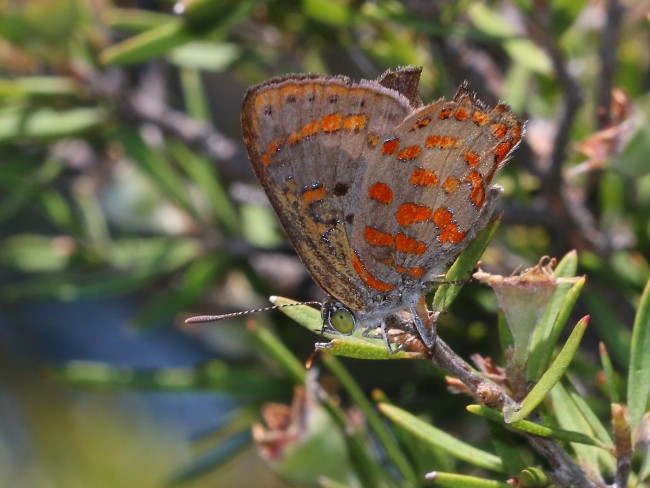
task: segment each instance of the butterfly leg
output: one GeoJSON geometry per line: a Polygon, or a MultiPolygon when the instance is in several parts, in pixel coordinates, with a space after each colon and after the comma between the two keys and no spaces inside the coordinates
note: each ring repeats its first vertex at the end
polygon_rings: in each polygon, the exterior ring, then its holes
{"type": "Polygon", "coordinates": [[[429,350],[433,349],[437,338],[436,329],[436,324],[439,313],[436,312],[430,313],[426,305],[424,298],[422,298],[417,307],[410,310],[413,318],[414,324],[422,341],[429,350]]]}
{"type": "Polygon", "coordinates": [[[397,344],[395,347],[390,341],[386,322],[382,320],[381,327],[381,335],[383,339],[388,352],[392,355],[404,349],[404,343],[397,344]]]}

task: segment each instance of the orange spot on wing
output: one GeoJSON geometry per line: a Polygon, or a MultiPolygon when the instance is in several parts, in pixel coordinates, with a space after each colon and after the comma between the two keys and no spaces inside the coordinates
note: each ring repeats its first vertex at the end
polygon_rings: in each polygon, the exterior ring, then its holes
{"type": "Polygon", "coordinates": [[[416,279],[421,278],[425,273],[425,268],[421,267],[411,267],[411,268],[398,265],[395,268],[397,272],[403,275],[405,274],[410,276],[416,279]]]}
{"type": "Polygon", "coordinates": [[[370,245],[379,247],[392,246],[394,245],[394,236],[390,234],[380,231],[370,226],[366,226],[364,230],[364,237],[366,241],[370,245]]]}
{"type": "Polygon", "coordinates": [[[273,158],[273,156],[282,148],[282,144],[284,144],[284,140],[282,137],[270,142],[266,147],[266,152],[261,156],[262,163],[266,166],[270,165],[273,158]]]}
{"type": "Polygon", "coordinates": [[[480,158],[478,154],[472,151],[468,151],[464,153],[463,157],[468,166],[472,168],[476,167],[480,162],[480,158]]]}
{"type": "Polygon", "coordinates": [[[425,144],[427,148],[439,148],[443,149],[457,147],[459,144],[459,140],[456,138],[450,136],[432,135],[427,138],[425,144]]]}
{"type": "Polygon", "coordinates": [[[426,117],[419,119],[414,123],[410,129],[410,131],[414,131],[421,128],[425,127],[431,123],[431,117],[426,117]]]}
{"type": "Polygon", "coordinates": [[[308,137],[312,136],[316,134],[321,130],[321,126],[320,122],[315,121],[309,123],[302,127],[301,131],[300,131],[303,137],[308,137]]]}
{"type": "Polygon", "coordinates": [[[475,111],[472,115],[472,118],[473,122],[479,126],[483,126],[484,125],[488,122],[490,118],[488,114],[479,111],[475,111]]]}
{"type": "Polygon", "coordinates": [[[495,149],[495,161],[496,165],[500,164],[509,153],[513,146],[513,142],[504,142],[497,145],[495,149]]]}
{"type": "Polygon", "coordinates": [[[321,123],[321,128],[323,132],[334,132],[340,130],[342,126],[343,118],[340,113],[335,113],[323,116],[321,123]]]}
{"type": "Polygon", "coordinates": [[[426,186],[431,187],[438,185],[439,179],[434,172],[427,170],[423,168],[416,168],[411,174],[409,180],[409,184],[416,186],[426,186]]]}
{"type": "Polygon", "coordinates": [[[280,148],[281,147],[281,143],[276,140],[269,143],[267,147],[266,152],[267,154],[272,155],[277,152],[280,148]]]}
{"type": "Polygon", "coordinates": [[[344,118],[343,125],[344,130],[349,131],[356,131],[360,130],[365,129],[367,124],[368,116],[364,114],[356,114],[352,115],[349,115],[344,118]]]}
{"type": "Polygon", "coordinates": [[[463,107],[459,107],[455,113],[454,116],[457,120],[462,121],[463,121],[469,118],[469,114],[467,110],[463,107]]]}
{"type": "Polygon", "coordinates": [[[377,279],[369,273],[360,260],[356,253],[352,253],[352,264],[353,268],[361,280],[365,283],[370,287],[378,291],[386,291],[386,292],[394,290],[395,286],[381,281],[377,279]]]}
{"type": "Polygon", "coordinates": [[[393,199],[393,192],[391,188],[385,183],[377,182],[370,187],[368,191],[368,196],[372,199],[384,204],[388,204],[392,203],[393,199]]]}
{"type": "Polygon", "coordinates": [[[314,202],[322,200],[327,197],[327,193],[324,188],[320,187],[304,191],[300,197],[302,201],[306,206],[314,202]]]}
{"type": "Polygon", "coordinates": [[[412,203],[404,203],[399,206],[395,215],[397,221],[399,225],[404,227],[415,223],[427,221],[431,217],[432,211],[429,207],[419,205],[412,203]]]}
{"type": "Polygon", "coordinates": [[[402,233],[397,233],[395,236],[395,247],[396,251],[403,252],[409,254],[421,255],[425,253],[427,249],[426,243],[417,240],[409,237],[402,233]]]}
{"type": "Polygon", "coordinates": [[[375,133],[369,133],[367,137],[367,143],[370,148],[373,148],[377,146],[379,142],[379,136],[375,133]]]}
{"type": "Polygon", "coordinates": [[[451,116],[452,112],[452,109],[450,108],[445,108],[441,110],[438,115],[438,119],[443,120],[447,119],[451,116]]]}
{"type": "Polygon", "coordinates": [[[419,156],[422,148],[418,145],[414,145],[401,149],[397,154],[397,158],[406,161],[411,160],[419,156]]]}
{"type": "Polygon", "coordinates": [[[386,155],[390,155],[394,154],[397,149],[399,145],[400,139],[398,138],[388,139],[383,145],[382,148],[382,154],[386,155]]]}
{"type": "Polygon", "coordinates": [[[443,227],[452,221],[453,216],[452,212],[447,209],[440,207],[433,212],[432,221],[439,227],[443,227]]]}
{"type": "Polygon", "coordinates": [[[473,204],[479,209],[483,204],[485,199],[485,191],[483,183],[482,177],[479,172],[474,171],[466,177],[464,181],[470,183],[472,190],[470,195],[470,199],[473,204]]]}
{"type": "Polygon", "coordinates": [[[293,132],[287,139],[287,143],[291,145],[293,145],[299,142],[303,139],[303,135],[302,134],[298,132],[293,132]]]}
{"type": "Polygon", "coordinates": [[[503,124],[494,124],[491,129],[493,134],[495,138],[500,139],[501,139],[506,136],[507,131],[507,127],[503,124]]]}
{"type": "Polygon", "coordinates": [[[467,233],[463,232],[460,232],[458,225],[453,220],[453,213],[447,209],[440,207],[434,211],[432,220],[440,230],[440,233],[438,239],[440,243],[450,242],[456,244],[462,241],[467,233]]]}
{"type": "Polygon", "coordinates": [[[450,176],[445,181],[442,186],[442,187],[445,192],[445,193],[450,194],[454,192],[458,187],[460,183],[458,179],[450,176]]]}

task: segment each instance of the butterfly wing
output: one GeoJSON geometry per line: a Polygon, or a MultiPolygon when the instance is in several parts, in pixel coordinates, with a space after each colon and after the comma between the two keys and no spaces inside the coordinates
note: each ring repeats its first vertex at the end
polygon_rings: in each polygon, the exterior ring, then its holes
{"type": "Polygon", "coordinates": [[[251,88],[245,96],[242,114],[242,124],[245,144],[254,170],[293,245],[313,278],[324,290],[353,309],[362,309],[366,300],[366,285],[356,270],[349,237],[356,215],[358,198],[363,176],[373,162],[374,150],[412,110],[409,99],[373,81],[352,82],[342,77],[293,75],[282,78],[277,78],[251,88]]]}
{"type": "Polygon", "coordinates": [[[521,139],[523,127],[504,104],[489,110],[475,100],[466,88],[462,85],[453,101],[440,100],[414,111],[401,122],[392,136],[376,148],[373,158],[377,161],[372,171],[366,172],[361,189],[358,218],[352,231],[352,238],[360,261],[367,269],[371,269],[374,282],[407,288],[410,282],[414,291],[420,289],[422,282],[429,281],[444,271],[446,267],[488,222],[501,189],[491,184],[492,178],[521,139]]]}

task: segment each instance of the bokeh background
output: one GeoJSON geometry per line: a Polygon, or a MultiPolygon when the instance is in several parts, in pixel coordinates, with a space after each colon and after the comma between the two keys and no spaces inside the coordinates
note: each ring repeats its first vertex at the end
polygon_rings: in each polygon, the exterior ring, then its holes
{"type": "MultiPolygon", "coordinates": [[[[516,114],[528,120],[526,139],[497,181],[504,187],[502,226],[483,259],[484,268],[504,274],[535,264],[545,255],[560,257],[575,248],[588,283],[574,313],[593,317],[579,357],[583,374],[596,377],[597,341],[606,341],[616,367],[626,368],[634,306],[650,273],[650,3],[646,1],[600,0],[514,1],[212,0],[111,2],[99,0],[1,0],[0,5],[0,485],[16,487],[154,487],[176,482],[189,486],[287,486],[260,459],[251,441],[250,427],[265,402],[291,403],[293,382],[263,352],[243,317],[204,327],[182,327],[183,319],[191,314],[232,312],[266,306],[269,294],[309,301],[324,298],[290,247],[246,159],[239,122],[241,101],[246,88],[269,77],[294,72],[319,72],[373,80],[391,66],[422,65],[421,96],[425,102],[451,95],[464,79],[488,105],[507,100],[516,114]]],[[[366,393],[380,388],[396,403],[473,443],[483,438],[481,423],[464,412],[464,400],[447,392],[441,374],[425,361],[344,362],[366,393]]],[[[463,356],[496,354],[496,302],[488,288],[470,282],[440,323],[440,334],[463,356]]],[[[317,339],[278,312],[254,316],[255,322],[281,339],[304,362],[317,339]]]]}

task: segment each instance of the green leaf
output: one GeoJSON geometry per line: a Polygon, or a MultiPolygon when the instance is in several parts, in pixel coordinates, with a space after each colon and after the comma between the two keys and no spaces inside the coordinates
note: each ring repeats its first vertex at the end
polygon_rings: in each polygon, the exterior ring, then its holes
{"type": "Polygon", "coordinates": [[[546,473],[540,469],[535,467],[531,467],[533,468],[528,468],[521,471],[518,476],[519,485],[523,488],[536,487],[546,487],[551,486],[551,481],[546,473]]]}
{"type": "MultiPolygon", "coordinates": [[[[580,395],[570,395],[566,388],[559,382],[551,391],[548,398],[551,400],[554,417],[561,427],[575,431],[581,432],[591,437],[599,438],[589,419],[585,417],[575,401],[580,395]]],[[[594,472],[601,472],[601,465],[613,473],[614,466],[613,459],[610,454],[605,452],[598,448],[573,442],[571,444],[578,457],[581,464],[584,463],[588,468],[594,472]]]]}
{"type": "Polygon", "coordinates": [[[452,473],[438,472],[433,472],[426,475],[426,479],[433,482],[435,486],[439,486],[449,488],[512,488],[509,484],[502,482],[475,477],[471,476],[452,473]]]}
{"type": "Polygon", "coordinates": [[[503,465],[500,459],[494,455],[478,449],[461,441],[441,430],[436,428],[405,411],[392,405],[383,403],[378,405],[381,412],[398,425],[402,427],[424,442],[449,452],[453,456],[470,464],[476,466],[493,471],[499,472],[503,472],[503,465]]]}
{"type": "Polygon", "coordinates": [[[202,193],[208,200],[214,215],[224,231],[230,234],[239,233],[239,227],[240,219],[236,209],[233,205],[232,201],[226,190],[223,186],[217,173],[215,166],[205,158],[198,155],[180,143],[170,143],[169,148],[171,153],[176,159],[195,184],[200,188],[202,193]]]}
{"type": "Polygon", "coordinates": [[[269,356],[276,362],[295,384],[300,385],[304,384],[306,379],[306,368],[284,344],[273,334],[265,327],[258,326],[255,321],[251,320],[246,326],[263,352],[269,356]]]}
{"type": "Polygon", "coordinates": [[[224,71],[241,56],[241,52],[240,48],[237,44],[229,43],[225,43],[205,42],[195,41],[183,45],[173,49],[169,54],[168,58],[170,62],[180,67],[205,71],[210,71],[219,72],[224,71]]]}
{"type": "Polygon", "coordinates": [[[234,366],[223,360],[214,360],[193,368],[157,368],[137,369],[90,361],[69,361],[61,366],[46,368],[45,372],[49,377],[75,387],[102,389],[131,389],[168,392],[209,391],[216,391],[228,394],[249,402],[260,402],[274,397],[278,398],[291,392],[287,382],[268,375],[258,369],[238,365],[234,366]]]}
{"type": "Polygon", "coordinates": [[[329,342],[317,344],[317,348],[328,352],[337,356],[347,357],[356,359],[373,360],[421,359],[425,359],[420,353],[405,351],[399,351],[391,354],[382,340],[362,339],[352,336],[338,336],[329,342]]]}
{"type": "Polygon", "coordinates": [[[67,246],[57,245],[57,240],[43,235],[23,235],[7,236],[0,244],[0,264],[7,267],[26,273],[60,271],[68,265],[72,252],[67,246]]]}
{"type": "Polygon", "coordinates": [[[620,403],[619,383],[616,371],[615,371],[606,347],[604,343],[600,342],[599,345],[599,354],[606,378],[607,384],[607,389],[609,393],[610,401],[609,403],[620,403]]]}
{"type": "Polygon", "coordinates": [[[192,40],[191,36],[186,30],[180,19],[173,19],[164,24],[146,31],[119,43],[110,46],[100,53],[99,59],[101,64],[106,65],[118,65],[133,64],[147,60],[167,53],[172,49],[192,40]]]}
{"type": "Polygon", "coordinates": [[[0,79],[0,98],[50,97],[72,96],[77,94],[79,90],[79,86],[71,78],[60,76],[32,76],[9,79],[0,79]]]}
{"type": "MultiPolygon", "coordinates": [[[[186,67],[180,69],[180,81],[183,97],[183,102],[186,108],[187,114],[192,118],[198,121],[205,122],[209,122],[211,118],[210,105],[206,94],[204,88],[203,78],[200,70],[192,68],[186,67]]],[[[189,151],[184,145],[183,147],[189,151]]],[[[193,152],[192,154],[199,155],[193,152]]]]}
{"type": "MultiPolygon", "coordinates": [[[[452,471],[456,465],[456,459],[442,449],[414,437],[409,431],[398,425],[394,425],[392,431],[411,463],[417,473],[431,471],[431,470],[452,471]]],[[[372,392],[372,399],[375,403],[393,404],[383,391],[375,388],[372,392]]]]}
{"type": "Polygon", "coordinates": [[[173,272],[201,258],[204,251],[199,241],[191,238],[171,237],[149,237],[145,238],[120,238],[112,241],[109,257],[110,264],[116,268],[135,274],[155,275],[173,272]]]}
{"type": "MultiPolygon", "coordinates": [[[[459,256],[450,268],[443,279],[443,281],[450,282],[461,280],[469,280],[477,263],[492,239],[501,221],[498,218],[491,221],[476,237],[459,256]]],[[[435,293],[432,306],[433,310],[440,311],[447,310],[460,291],[464,283],[456,284],[440,285],[435,293]]]]}
{"type": "Polygon", "coordinates": [[[172,23],[178,22],[178,18],[172,15],[139,9],[131,8],[112,8],[106,10],[103,14],[103,20],[111,29],[134,33],[146,31],[172,23]]]}
{"type": "Polygon", "coordinates": [[[66,110],[53,110],[48,108],[26,109],[13,107],[0,110],[0,143],[17,142],[34,139],[47,141],[60,138],[76,136],[95,128],[106,120],[107,115],[104,110],[95,108],[77,108],[66,110]]]}
{"type": "Polygon", "coordinates": [[[484,406],[476,405],[470,405],[465,408],[470,412],[483,417],[493,422],[502,424],[511,431],[570,442],[574,442],[599,447],[603,449],[613,449],[612,444],[604,444],[598,440],[586,434],[579,432],[567,430],[550,428],[531,421],[521,420],[507,424],[504,423],[504,417],[502,413],[484,406]]]}
{"type": "Polygon", "coordinates": [[[302,0],[303,11],[305,15],[316,21],[321,22],[330,26],[340,28],[349,25],[354,13],[352,6],[346,0],[302,0]]]}
{"type": "Polygon", "coordinates": [[[467,9],[467,13],[475,25],[484,33],[489,36],[503,38],[502,44],[503,48],[509,55],[515,64],[522,66],[535,73],[550,75],[552,72],[552,65],[550,59],[547,54],[530,39],[523,37],[518,37],[514,27],[510,27],[503,17],[486,4],[479,2],[475,2],[467,9]]]}
{"type": "Polygon", "coordinates": [[[488,426],[491,442],[496,453],[502,461],[504,468],[504,472],[511,478],[515,477],[521,470],[528,467],[522,456],[521,447],[520,442],[515,442],[512,435],[507,429],[503,428],[503,422],[488,422],[488,426]]]}
{"type": "Polygon", "coordinates": [[[630,425],[634,436],[639,426],[644,413],[648,410],[648,402],[650,398],[650,282],[649,279],[642,294],[633,327],[627,390],[630,425]]]}
{"type": "Polygon", "coordinates": [[[259,5],[265,3],[265,0],[195,0],[186,3],[187,7],[183,15],[183,20],[188,32],[190,32],[195,35],[223,35],[228,27],[236,25],[252,17],[254,9],[259,5]]]}
{"type": "Polygon", "coordinates": [[[59,272],[52,275],[39,275],[34,278],[25,279],[0,289],[0,299],[10,301],[41,299],[53,299],[69,301],[85,298],[104,297],[115,295],[122,295],[131,291],[140,289],[153,280],[154,276],[134,276],[116,272],[112,271],[97,272],[92,274],[86,273],[59,272]]]}
{"type": "Polygon", "coordinates": [[[588,316],[582,319],[578,322],[564,346],[549,368],[542,376],[539,381],[528,394],[521,404],[520,408],[517,412],[510,407],[504,407],[504,414],[505,422],[509,424],[523,419],[529,415],[543,400],[546,395],[561,379],[572,360],[577,350],[589,320],[588,316]]]}

